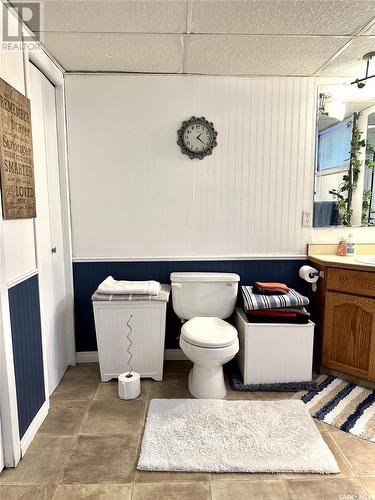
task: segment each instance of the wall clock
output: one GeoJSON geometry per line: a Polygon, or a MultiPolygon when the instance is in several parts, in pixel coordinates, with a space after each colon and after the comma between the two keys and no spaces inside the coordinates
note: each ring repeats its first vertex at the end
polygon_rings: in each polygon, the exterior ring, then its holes
{"type": "Polygon", "coordinates": [[[214,127],[212,122],[210,122],[203,117],[198,118],[193,116],[189,120],[183,121],[181,127],[178,131],[178,139],[177,144],[180,146],[182,153],[188,155],[190,159],[202,159],[206,156],[212,154],[212,150],[217,144],[216,138],[218,134],[214,127]]]}

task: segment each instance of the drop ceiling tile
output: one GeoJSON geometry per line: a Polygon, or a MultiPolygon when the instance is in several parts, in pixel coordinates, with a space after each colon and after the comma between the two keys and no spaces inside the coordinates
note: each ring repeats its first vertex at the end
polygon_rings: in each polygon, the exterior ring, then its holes
{"type": "Polygon", "coordinates": [[[348,39],[341,37],[336,38],[330,37],[284,37],[214,35],[191,35],[187,37],[186,60],[186,69],[187,73],[220,74],[273,75],[309,75],[314,72],[346,43],[348,39]]]}
{"type": "Polygon", "coordinates": [[[68,71],[113,71],[159,73],[180,73],[182,69],[182,41],[180,35],[161,35],[125,34],[108,34],[44,33],[43,40],[46,47],[61,65],[68,71]]]}
{"type": "Polygon", "coordinates": [[[44,10],[42,31],[91,32],[119,32],[152,33],[180,33],[186,31],[186,0],[114,0],[96,0],[92,1],[82,0],[77,1],[71,0],[44,0],[42,4],[44,10]]]}
{"type": "Polygon", "coordinates": [[[365,30],[360,34],[363,35],[375,35],[375,22],[366,30],[365,30]]]}
{"type": "Polygon", "coordinates": [[[312,34],[347,35],[357,33],[361,28],[375,17],[375,0],[214,0],[208,1],[194,0],[193,4],[191,32],[196,33],[290,34],[312,34]]]}
{"type": "Polygon", "coordinates": [[[334,76],[363,77],[365,73],[365,64],[362,58],[365,53],[375,51],[375,37],[356,37],[345,50],[341,53],[326,67],[320,72],[317,74],[324,76],[334,76]]]}

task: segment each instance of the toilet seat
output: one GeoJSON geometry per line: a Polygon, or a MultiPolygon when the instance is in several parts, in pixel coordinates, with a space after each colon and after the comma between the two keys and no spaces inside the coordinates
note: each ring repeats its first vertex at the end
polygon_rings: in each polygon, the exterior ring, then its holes
{"type": "Polygon", "coordinates": [[[182,327],[181,332],[181,337],[187,342],[192,345],[205,348],[221,348],[230,346],[238,339],[237,330],[227,322],[217,317],[195,317],[186,322],[182,327]]]}

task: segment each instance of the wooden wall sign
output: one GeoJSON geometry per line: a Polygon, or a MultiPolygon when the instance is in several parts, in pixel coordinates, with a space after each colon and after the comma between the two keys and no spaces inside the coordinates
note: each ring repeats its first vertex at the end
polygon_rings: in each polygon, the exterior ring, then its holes
{"type": "Polygon", "coordinates": [[[3,219],[19,219],[32,218],[36,216],[35,201],[34,171],[33,166],[30,100],[27,98],[0,78],[0,169],[2,196],[3,219]]]}

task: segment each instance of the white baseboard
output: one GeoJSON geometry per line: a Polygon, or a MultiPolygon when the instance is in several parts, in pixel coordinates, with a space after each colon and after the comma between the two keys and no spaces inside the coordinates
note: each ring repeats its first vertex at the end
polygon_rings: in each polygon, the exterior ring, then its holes
{"type": "Polygon", "coordinates": [[[98,356],[98,352],[96,351],[84,351],[80,352],[76,352],[76,361],[77,363],[96,362],[96,363],[99,361],[98,356]]]}
{"type": "Polygon", "coordinates": [[[21,457],[23,457],[36,434],[48,413],[49,407],[49,402],[45,401],[34,418],[21,440],[21,457]]]}
{"type": "MultiPolygon", "coordinates": [[[[79,363],[94,362],[98,362],[98,351],[83,351],[76,353],[76,362],[79,363]]],[[[166,349],[164,352],[164,360],[187,360],[187,358],[181,349],[166,349]]]]}
{"type": "Polygon", "coordinates": [[[167,360],[186,360],[188,359],[182,350],[183,349],[166,349],[164,353],[164,359],[167,360]]]}

